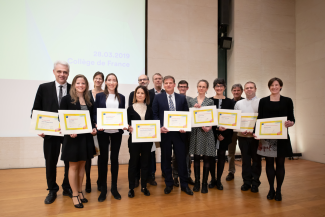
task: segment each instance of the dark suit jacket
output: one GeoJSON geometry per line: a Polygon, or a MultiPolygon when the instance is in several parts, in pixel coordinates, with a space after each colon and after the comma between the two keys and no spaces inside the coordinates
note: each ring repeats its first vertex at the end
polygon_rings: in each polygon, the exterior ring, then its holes
{"type": "MultiPolygon", "coordinates": [[[[155,93],[155,89],[153,88],[149,90],[149,95],[150,93],[156,95],[155,93]]],[[[166,92],[165,91],[163,88],[160,93],[166,92]]]]}
{"type": "MultiPolygon", "coordinates": [[[[96,96],[96,100],[94,104],[93,112],[94,122],[97,123],[97,108],[106,108],[106,95],[103,91],[102,93],[98,93],[96,96]]],[[[124,109],[125,107],[125,96],[121,94],[119,94],[120,98],[119,106],[118,108],[124,109]]],[[[121,129],[119,129],[119,133],[123,134],[124,131],[121,129]]],[[[98,134],[105,133],[102,131],[98,131],[98,134]]]]}
{"type": "MultiPolygon", "coordinates": [[[[155,93],[151,91],[149,91],[149,93],[150,101],[149,106],[152,107],[152,105],[155,95],[155,93]]],[[[129,106],[133,105],[133,103],[134,91],[132,91],[129,96],[129,102],[128,106],[131,107],[129,106]]]]}

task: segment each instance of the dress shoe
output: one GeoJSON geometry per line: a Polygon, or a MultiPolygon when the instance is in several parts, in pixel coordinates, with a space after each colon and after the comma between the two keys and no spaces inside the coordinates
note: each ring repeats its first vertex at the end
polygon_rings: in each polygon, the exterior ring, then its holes
{"type": "Polygon", "coordinates": [[[164,188],[164,193],[167,194],[168,194],[173,190],[173,186],[166,186],[165,190],[164,188]]]}
{"type": "Polygon", "coordinates": [[[200,181],[196,181],[194,185],[193,190],[195,192],[199,192],[200,190],[200,181]]]}
{"type": "Polygon", "coordinates": [[[73,201],[74,204],[74,207],[77,208],[84,208],[84,207],[79,198],[79,196],[74,196],[72,197],[76,197],[78,201],[78,202],[76,205],[73,201]]]}
{"type": "Polygon", "coordinates": [[[57,193],[53,191],[52,192],[50,191],[46,198],[44,202],[46,203],[44,204],[50,204],[54,202],[57,197],[57,193]]]}
{"type": "Polygon", "coordinates": [[[259,192],[258,186],[254,185],[252,185],[251,190],[251,192],[255,193],[259,192]]]}
{"type": "Polygon", "coordinates": [[[135,186],[133,187],[137,188],[139,185],[139,181],[136,177],[135,182],[135,186]]]}
{"type": "Polygon", "coordinates": [[[214,188],[216,184],[216,180],[214,179],[212,179],[209,184],[208,187],[210,188],[214,188]]]}
{"type": "Polygon", "coordinates": [[[278,201],[282,201],[282,196],[280,192],[276,192],[275,195],[275,200],[278,201]]]}
{"type": "Polygon", "coordinates": [[[189,195],[193,195],[193,191],[187,186],[188,187],[181,187],[181,191],[182,191],[189,195]]]}
{"type": "Polygon", "coordinates": [[[128,193],[128,197],[131,198],[132,198],[136,195],[135,194],[133,189],[130,189],[128,193]]]}
{"type": "Polygon", "coordinates": [[[174,183],[172,184],[176,187],[179,187],[179,183],[178,178],[174,178],[174,183]]]}
{"type": "Polygon", "coordinates": [[[233,173],[229,173],[226,177],[226,181],[230,181],[234,179],[234,174],[233,173]]]}
{"type": "Polygon", "coordinates": [[[113,196],[116,200],[121,200],[121,196],[118,191],[117,188],[113,188],[112,187],[111,192],[113,196]]]}
{"type": "Polygon", "coordinates": [[[65,189],[63,189],[63,195],[66,196],[70,196],[68,197],[72,198],[72,190],[67,188],[65,189]]]}
{"type": "Polygon", "coordinates": [[[98,201],[101,202],[105,201],[106,199],[106,197],[107,191],[101,191],[101,193],[98,198],[98,201]]]}
{"type": "Polygon", "coordinates": [[[206,183],[202,183],[202,186],[201,193],[208,193],[208,184],[206,183]]]}
{"type": "Polygon", "coordinates": [[[188,179],[188,184],[192,185],[196,184],[195,183],[190,176],[188,179]]]}
{"type": "Polygon", "coordinates": [[[157,186],[157,182],[153,179],[150,178],[148,182],[149,184],[153,186],[157,186]]]}
{"type": "Polygon", "coordinates": [[[268,201],[269,200],[273,200],[275,196],[275,191],[274,190],[272,191],[270,190],[267,196],[268,201]]]}
{"type": "Polygon", "coordinates": [[[223,190],[223,186],[221,182],[222,181],[218,181],[217,179],[216,184],[216,186],[218,190],[223,190]]]}
{"type": "Polygon", "coordinates": [[[252,187],[250,185],[244,184],[241,186],[241,190],[243,191],[247,191],[252,187]]]}
{"type": "Polygon", "coordinates": [[[87,203],[89,201],[84,197],[83,192],[78,192],[79,194],[80,201],[83,203],[87,203]],[[82,197],[81,199],[80,195],[81,193],[82,197]]]}
{"type": "Polygon", "coordinates": [[[90,181],[88,182],[86,182],[85,190],[87,193],[91,193],[91,185],[90,181]]]}
{"type": "Polygon", "coordinates": [[[141,192],[143,192],[145,196],[150,196],[150,193],[148,189],[147,188],[143,188],[142,187],[141,192]]]}

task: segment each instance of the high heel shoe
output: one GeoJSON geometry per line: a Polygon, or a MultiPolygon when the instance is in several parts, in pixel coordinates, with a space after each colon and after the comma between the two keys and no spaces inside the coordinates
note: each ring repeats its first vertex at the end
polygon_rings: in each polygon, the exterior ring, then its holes
{"type": "MultiPolygon", "coordinates": [[[[78,204],[74,204],[75,208],[84,208],[84,207],[80,200],[79,195],[77,196],[72,196],[72,198],[75,197],[77,197],[78,201],[78,204]]],[[[73,201],[73,203],[74,203],[74,202],[73,201]]]]}
{"type": "Polygon", "coordinates": [[[274,190],[272,191],[270,190],[267,196],[268,201],[269,200],[273,200],[275,196],[275,191],[274,190]]]}
{"type": "Polygon", "coordinates": [[[83,203],[87,203],[89,201],[84,197],[83,192],[77,192],[80,194],[81,193],[83,198],[81,199],[80,197],[81,202],[83,203]]]}

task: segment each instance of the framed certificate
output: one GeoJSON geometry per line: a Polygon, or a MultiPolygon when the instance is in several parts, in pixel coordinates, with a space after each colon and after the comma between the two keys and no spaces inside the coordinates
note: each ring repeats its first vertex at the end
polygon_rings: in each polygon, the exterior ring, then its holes
{"type": "Polygon", "coordinates": [[[61,131],[64,134],[76,134],[91,133],[92,131],[92,126],[90,118],[90,115],[88,110],[59,110],[59,117],[60,121],[61,131]]]}
{"type": "Polygon", "coordinates": [[[238,130],[233,130],[236,132],[245,132],[245,131],[249,132],[253,132],[255,125],[257,119],[258,113],[241,113],[241,120],[240,129],[238,130]]]}
{"type": "Polygon", "coordinates": [[[239,110],[232,110],[222,109],[218,109],[217,112],[217,120],[218,126],[222,126],[228,129],[235,129],[239,130],[240,129],[241,119],[240,120],[241,115],[241,111],[239,110]]]}
{"type": "Polygon", "coordinates": [[[131,124],[133,128],[132,137],[132,141],[133,143],[146,142],[160,142],[161,140],[160,127],[160,121],[158,120],[145,120],[133,121],[132,119],[131,124]]]}
{"type": "Polygon", "coordinates": [[[256,122],[255,135],[260,139],[287,139],[287,129],[285,126],[285,121],[287,121],[287,117],[276,117],[278,118],[274,118],[258,119],[256,122]]]}
{"type": "Polygon", "coordinates": [[[191,114],[190,112],[178,111],[164,111],[164,126],[170,131],[177,131],[182,130],[187,131],[191,131],[191,114]]]}
{"type": "Polygon", "coordinates": [[[214,106],[204,106],[206,107],[196,108],[190,108],[190,110],[192,117],[192,127],[212,126],[213,126],[217,125],[216,118],[216,107],[214,106]]]}
{"type": "Polygon", "coordinates": [[[65,136],[58,130],[60,127],[60,123],[58,117],[58,113],[50,112],[46,112],[37,110],[33,110],[31,123],[30,126],[30,132],[33,133],[40,134],[44,133],[45,135],[60,136],[65,136]]]}
{"type": "Polygon", "coordinates": [[[97,108],[97,128],[100,129],[123,129],[124,127],[128,127],[127,118],[127,114],[126,109],[119,109],[101,108],[97,108]]]}

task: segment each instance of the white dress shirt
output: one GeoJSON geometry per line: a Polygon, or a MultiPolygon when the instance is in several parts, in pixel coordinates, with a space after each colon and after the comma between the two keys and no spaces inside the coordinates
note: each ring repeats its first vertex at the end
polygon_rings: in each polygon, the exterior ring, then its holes
{"type": "MultiPolygon", "coordinates": [[[[116,110],[119,106],[119,103],[117,98],[115,98],[115,94],[109,94],[106,100],[106,108],[116,108],[116,110]]],[[[104,132],[107,133],[115,133],[120,132],[116,129],[117,130],[113,129],[105,129],[104,132]]]]}
{"type": "Polygon", "coordinates": [[[172,94],[169,94],[166,92],[168,104],[169,107],[170,97],[168,96],[171,96],[172,101],[174,105],[174,106],[176,112],[176,106],[175,95],[174,91],[172,94]]]}
{"type": "MultiPolygon", "coordinates": [[[[59,102],[59,95],[61,83],[60,85],[55,79],[56,90],[58,102],[59,102]]],[[[66,96],[67,94],[67,81],[66,83],[61,86],[63,86],[62,89],[62,97],[66,96]]]]}

